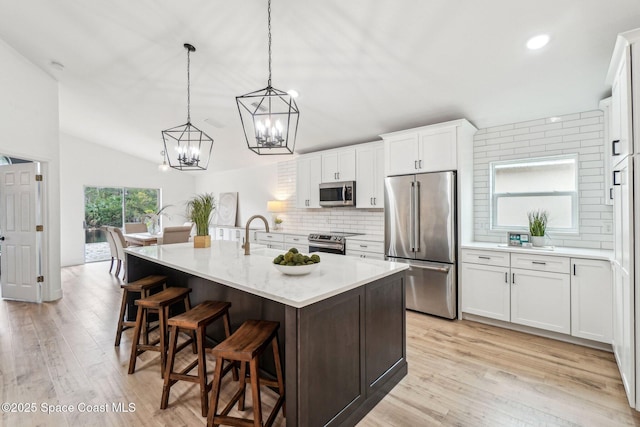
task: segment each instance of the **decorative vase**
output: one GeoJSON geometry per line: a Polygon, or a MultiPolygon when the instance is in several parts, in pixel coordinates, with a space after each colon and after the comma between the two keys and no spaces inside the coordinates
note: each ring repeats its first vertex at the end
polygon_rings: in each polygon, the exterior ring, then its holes
{"type": "Polygon", "coordinates": [[[211,246],[211,235],[201,236],[196,235],[195,237],[194,235],[194,248],[206,248],[211,246]]]}
{"type": "Polygon", "coordinates": [[[531,241],[533,246],[536,247],[540,247],[544,246],[545,242],[545,236],[531,236],[531,241]]]}
{"type": "Polygon", "coordinates": [[[159,216],[155,216],[150,218],[145,222],[148,232],[152,235],[156,235],[160,233],[160,225],[159,216]]]}

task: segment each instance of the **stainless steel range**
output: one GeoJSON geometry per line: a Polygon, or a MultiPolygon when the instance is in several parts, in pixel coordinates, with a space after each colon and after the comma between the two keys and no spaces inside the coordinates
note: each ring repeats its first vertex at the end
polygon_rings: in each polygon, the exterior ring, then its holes
{"type": "Polygon", "coordinates": [[[362,234],[360,233],[338,232],[330,232],[328,233],[313,233],[308,235],[309,252],[321,252],[345,255],[346,249],[346,237],[362,234]]]}

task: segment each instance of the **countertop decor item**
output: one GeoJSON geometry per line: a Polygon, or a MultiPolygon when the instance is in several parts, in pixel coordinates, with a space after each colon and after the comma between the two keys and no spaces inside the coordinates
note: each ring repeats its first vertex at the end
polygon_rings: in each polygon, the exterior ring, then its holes
{"type": "Polygon", "coordinates": [[[268,0],[268,82],[265,88],[236,97],[236,100],[245,137],[249,149],[260,155],[293,154],[297,132],[299,113],[294,97],[287,92],[272,87],[271,46],[271,0],[268,0]]]}
{"type": "Polygon", "coordinates": [[[168,129],[162,131],[164,146],[164,155],[168,161],[170,167],[180,170],[206,170],[209,162],[213,145],[213,139],[190,123],[190,53],[196,50],[193,45],[186,43],[182,46],[187,50],[187,123],[168,129]]]}
{"type": "Polygon", "coordinates": [[[536,210],[534,211],[529,211],[528,214],[529,224],[529,228],[531,236],[531,241],[534,246],[544,246],[546,229],[548,221],[548,212],[544,210],[536,210]]]}
{"type": "Polygon", "coordinates": [[[211,237],[209,234],[209,227],[211,222],[212,216],[216,209],[215,197],[210,193],[205,193],[196,196],[187,202],[187,216],[196,226],[196,236],[194,236],[194,248],[203,248],[211,246],[211,237]]]}
{"type": "Polygon", "coordinates": [[[163,211],[172,205],[166,205],[160,209],[156,212],[150,211],[146,212],[143,218],[143,223],[147,226],[147,230],[150,234],[155,235],[159,234],[161,230],[160,223],[160,217],[164,215],[169,216],[163,211]]]}
{"type": "Polygon", "coordinates": [[[310,273],[316,269],[319,264],[312,264],[296,266],[290,266],[284,265],[274,264],[274,267],[282,273],[286,275],[305,275],[310,273]]]}

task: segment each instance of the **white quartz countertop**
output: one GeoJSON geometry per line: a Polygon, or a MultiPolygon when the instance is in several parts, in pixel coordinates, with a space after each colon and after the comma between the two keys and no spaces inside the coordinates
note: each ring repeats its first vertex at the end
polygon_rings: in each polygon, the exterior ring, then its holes
{"type": "Polygon", "coordinates": [[[597,249],[589,249],[570,247],[545,247],[541,249],[531,248],[524,248],[509,246],[505,243],[500,244],[487,242],[472,242],[460,245],[462,249],[476,249],[502,251],[540,255],[557,256],[566,256],[576,258],[598,259],[612,261],[614,256],[613,251],[597,249]]]}
{"type": "Polygon", "coordinates": [[[251,244],[251,255],[245,256],[239,242],[215,240],[211,242],[211,248],[196,248],[190,243],[125,248],[125,251],[129,254],[243,291],[294,307],[301,308],[409,268],[407,264],[343,256],[325,253],[318,253],[322,259],[317,268],[308,275],[296,276],[288,276],[281,273],[272,265],[272,259],[285,251],[274,249],[268,249],[263,245],[251,244]]]}

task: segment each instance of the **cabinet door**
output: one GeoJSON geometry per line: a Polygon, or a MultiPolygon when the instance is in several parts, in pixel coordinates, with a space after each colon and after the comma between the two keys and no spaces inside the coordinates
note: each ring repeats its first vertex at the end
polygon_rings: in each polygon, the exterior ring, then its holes
{"type": "Polygon", "coordinates": [[[509,322],[510,320],[510,301],[509,268],[466,263],[462,263],[462,311],[464,312],[509,322]]]}
{"type": "Polygon", "coordinates": [[[384,146],[380,143],[376,143],[361,147],[356,150],[356,208],[384,208],[384,146]]]}
{"type": "Polygon", "coordinates": [[[418,165],[418,133],[417,132],[397,136],[385,139],[385,151],[386,175],[399,175],[419,172],[418,165]]]}
{"type": "Polygon", "coordinates": [[[609,97],[600,101],[599,106],[603,112],[604,132],[604,152],[605,156],[604,167],[604,203],[608,205],[613,205],[613,197],[611,179],[612,161],[617,161],[620,157],[615,157],[612,152],[611,123],[611,97],[609,97]]]}
{"type": "Polygon", "coordinates": [[[338,152],[329,152],[331,153],[322,154],[322,182],[330,182],[339,181],[338,174],[338,152]]]}
{"type": "Polygon", "coordinates": [[[578,259],[571,259],[572,266],[571,285],[571,334],[574,336],[611,344],[612,324],[612,298],[613,294],[611,265],[609,261],[578,259]]]}
{"type": "Polygon", "coordinates": [[[338,174],[337,176],[339,181],[352,181],[356,179],[356,159],[355,148],[345,149],[338,152],[338,168],[337,170],[338,174]]]}
{"type": "Polygon", "coordinates": [[[309,204],[310,194],[310,167],[311,159],[309,158],[302,157],[297,160],[296,185],[296,207],[301,208],[307,208],[309,204]]]}
{"type": "Polygon", "coordinates": [[[570,275],[512,268],[511,273],[511,321],[515,323],[566,334],[571,334],[570,321],[570,275]]]}
{"type": "Polygon", "coordinates": [[[441,129],[437,131],[424,131],[419,133],[419,151],[418,166],[419,172],[427,172],[453,170],[457,170],[456,141],[456,127],[453,128],[441,129]]]}
{"type": "Polygon", "coordinates": [[[631,158],[627,157],[618,164],[613,172],[614,200],[614,259],[628,275],[632,276],[633,264],[633,223],[633,162],[631,158]]]}
{"type": "Polygon", "coordinates": [[[612,118],[611,122],[612,126],[611,132],[612,146],[611,150],[614,164],[618,160],[633,152],[631,132],[631,116],[632,112],[631,103],[631,74],[630,67],[631,63],[630,48],[627,47],[618,68],[616,75],[612,84],[612,103],[611,110],[612,118]]]}
{"type": "Polygon", "coordinates": [[[635,322],[633,295],[633,288],[631,285],[630,277],[624,273],[618,264],[615,261],[613,265],[614,289],[613,303],[614,305],[614,313],[612,341],[612,345],[615,356],[629,403],[633,407],[635,403],[635,374],[634,355],[635,351],[634,330],[633,326],[635,322]]]}
{"type": "Polygon", "coordinates": [[[297,162],[296,185],[296,207],[301,208],[319,208],[319,186],[321,179],[321,156],[312,156],[299,158],[297,162]]]}

